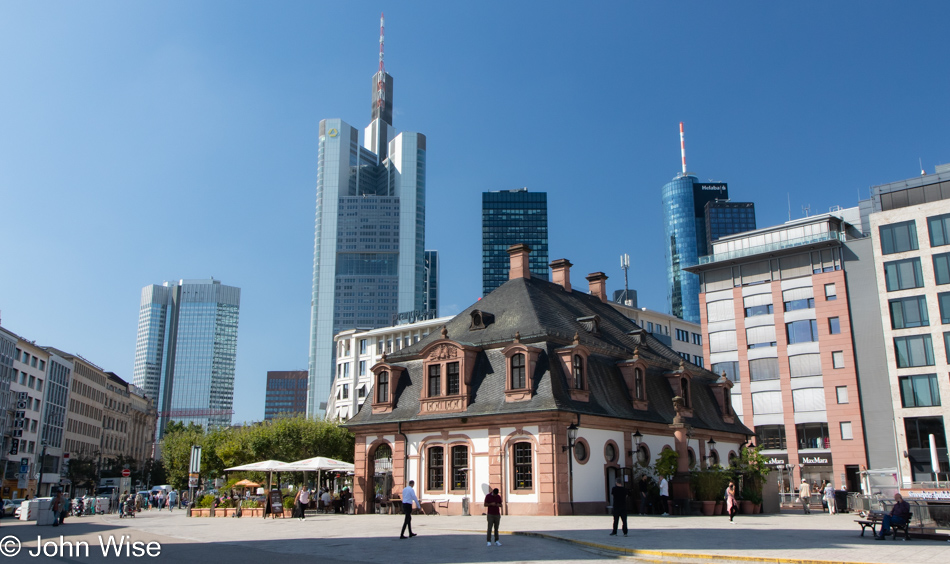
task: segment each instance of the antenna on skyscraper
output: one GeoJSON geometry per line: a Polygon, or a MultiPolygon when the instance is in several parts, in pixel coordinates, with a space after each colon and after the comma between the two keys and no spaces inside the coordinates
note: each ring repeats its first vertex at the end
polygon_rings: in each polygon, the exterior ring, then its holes
{"type": "Polygon", "coordinates": [[[921,158],[919,158],[919,162],[921,170],[921,176],[926,175],[926,173],[923,167],[921,158]]]}
{"type": "Polygon", "coordinates": [[[384,65],[384,24],[385,22],[384,17],[384,13],[381,12],[380,28],[379,49],[379,71],[381,74],[385,72],[384,65]]]}
{"type": "Polygon", "coordinates": [[[687,171],[685,156],[685,148],[684,125],[681,121],[679,125],[680,127],[681,154],[682,162],[682,173],[685,175],[687,171]]]}

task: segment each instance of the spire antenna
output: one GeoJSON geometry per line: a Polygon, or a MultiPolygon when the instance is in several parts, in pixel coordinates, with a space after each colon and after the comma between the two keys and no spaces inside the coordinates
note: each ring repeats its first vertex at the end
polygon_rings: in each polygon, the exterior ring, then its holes
{"type": "Polygon", "coordinates": [[[381,74],[385,72],[384,63],[384,30],[385,24],[384,13],[381,12],[380,27],[379,50],[379,71],[381,74]]]}
{"type": "Polygon", "coordinates": [[[685,155],[685,146],[684,125],[681,121],[679,125],[680,131],[681,150],[682,168],[682,173],[685,175],[687,171],[685,155]]]}

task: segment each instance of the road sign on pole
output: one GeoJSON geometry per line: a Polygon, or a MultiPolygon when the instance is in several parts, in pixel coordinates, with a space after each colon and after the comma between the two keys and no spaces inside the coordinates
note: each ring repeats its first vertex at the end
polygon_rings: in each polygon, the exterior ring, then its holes
{"type": "Polygon", "coordinates": [[[201,446],[192,446],[191,457],[189,469],[189,473],[200,473],[201,459],[201,446]]]}

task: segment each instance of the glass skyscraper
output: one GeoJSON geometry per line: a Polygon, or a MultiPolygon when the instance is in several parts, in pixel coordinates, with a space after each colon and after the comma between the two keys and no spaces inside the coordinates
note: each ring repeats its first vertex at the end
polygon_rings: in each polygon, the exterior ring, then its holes
{"type": "Polygon", "coordinates": [[[147,397],[156,398],[158,413],[156,437],[161,439],[168,421],[191,422],[208,427],[231,425],[240,296],[240,288],[223,285],[218,280],[181,280],[177,283],[145,286],[142,291],[133,378],[133,384],[145,390],[147,397]]]}
{"type": "Polygon", "coordinates": [[[510,260],[507,250],[511,245],[523,243],[528,245],[531,250],[529,257],[529,268],[532,277],[536,277],[544,280],[548,280],[548,243],[547,196],[545,192],[528,192],[526,188],[516,190],[484,192],[482,197],[483,261],[483,295],[486,295],[508,280],[510,260]]]}
{"type": "Polygon", "coordinates": [[[748,202],[736,202],[716,200],[706,203],[705,210],[706,242],[707,246],[702,255],[713,255],[712,246],[713,242],[723,237],[744,232],[755,230],[756,226],[754,203],[748,202]]]}
{"type": "Polygon", "coordinates": [[[381,57],[379,71],[373,76],[371,123],[365,128],[361,146],[357,129],[337,118],[320,121],[317,173],[315,237],[313,268],[307,415],[322,418],[334,375],[334,335],[342,330],[355,328],[368,329],[390,325],[396,313],[425,311],[424,274],[426,138],[423,134],[406,132],[395,134],[392,124],[393,78],[384,70],[381,57]]]}
{"type": "Polygon", "coordinates": [[[707,254],[707,233],[705,215],[705,207],[707,203],[717,199],[723,200],[728,199],[728,189],[726,183],[700,183],[694,174],[686,173],[678,175],[662,188],[662,204],[665,229],[665,249],[669,290],[670,314],[693,323],[700,323],[699,300],[700,285],[698,275],[683,271],[685,267],[697,265],[701,256],[707,254]]]}
{"type": "Polygon", "coordinates": [[[433,317],[438,317],[439,289],[439,254],[437,250],[425,250],[425,257],[424,285],[425,299],[425,310],[430,313],[433,317]]]}

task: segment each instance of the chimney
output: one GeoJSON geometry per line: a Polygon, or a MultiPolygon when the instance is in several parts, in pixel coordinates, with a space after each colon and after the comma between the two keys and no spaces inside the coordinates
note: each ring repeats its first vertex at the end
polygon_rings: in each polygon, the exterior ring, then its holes
{"type": "Polygon", "coordinates": [[[531,249],[523,243],[510,246],[507,251],[510,257],[510,261],[509,280],[520,278],[531,278],[528,259],[531,249]]]}
{"type": "Polygon", "coordinates": [[[606,281],[608,277],[602,272],[596,272],[588,275],[586,278],[589,282],[589,293],[599,298],[603,302],[607,302],[606,281]]]}
{"type": "Polygon", "coordinates": [[[570,279],[570,269],[572,265],[567,259],[558,259],[551,262],[549,265],[552,270],[552,282],[561,286],[568,292],[572,291],[570,279]]]}

